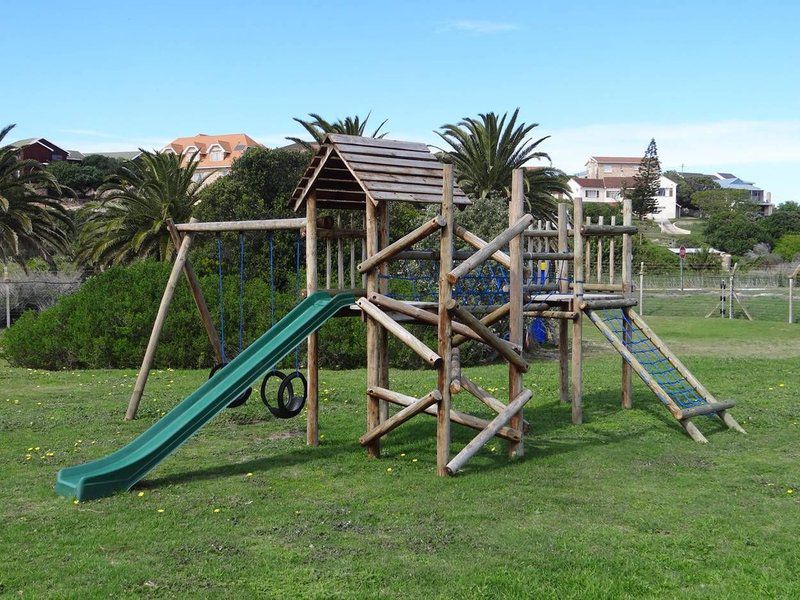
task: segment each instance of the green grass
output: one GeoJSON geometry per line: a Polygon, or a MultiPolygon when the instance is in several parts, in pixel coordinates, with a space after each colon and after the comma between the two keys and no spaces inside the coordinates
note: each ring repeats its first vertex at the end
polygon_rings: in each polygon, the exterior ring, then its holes
{"type": "MultiPolygon", "coordinates": [[[[619,358],[605,350],[596,334],[589,335],[585,385],[586,424],[570,426],[568,407],[555,402],[557,363],[537,359],[525,381],[536,393],[526,415],[532,426],[523,460],[508,461],[503,442],[490,443],[457,479],[435,477],[434,419],[421,415],[388,437],[381,460],[369,460],[356,441],[364,426],[365,371],[322,372],[321,447],[305,447],[302,420],[275,422],[254,399],[241,409],[225,412],[127,494],[77,505],[52,493],[57,469],[101,456],[130,440],[197,386],[207,373],[160,371],[153,376],[138,421],[121,421],[135,374],[131,371],[40,372],[0,366],[0,435],[2,550],[0,596],[89,598],[113,596],[334,598],[467,597],[796,597],[800,592],[800,455],[797,393],[800,388],[800,330],[787,324],[657,317],[650,322],[716,396],[740,401],[734,413],[750,434],[736,435],[706,417],[695,421],[711,442],[703,447],[690,441],[647,390],[636,382],[634,410],[619,409],[619,358]]],[[[433,372],[392,372],[393,388],[420,396],[435,385],[433,372]]],[[[493,366],[468,370],[486,386],[504,393],[506,368],[493,366]]],[[[454,426],[455,451],[470,439],[472,432],[454,426]]],[[[456,397],[457,407],[482,412],[463,393],[456,397]]]]}
{"type": "MultiPolygon", "coordinates": [[[[712,290],[690,290],[683,292],[677,290],[659,291],[645,289],[644,298],[644,313],[649,316],[704,317],[718,306],[721,292],[712,290]]],[[[760,290],[737,290],[739,298],[754,319],[760,321],[788,322],[788,288],[771,288],[760,290]]],[[[745,319],[744,314],[739,304],[734,303],[735,317],[745,319]]],[[[714,311],[712,318],[719,319],[718,311],[714,311]]],[[[794,319],[798,319],[800,315],[796,314],[794,319]]],[[[794,313],[800,312],[797,308],[794,313]]]]}

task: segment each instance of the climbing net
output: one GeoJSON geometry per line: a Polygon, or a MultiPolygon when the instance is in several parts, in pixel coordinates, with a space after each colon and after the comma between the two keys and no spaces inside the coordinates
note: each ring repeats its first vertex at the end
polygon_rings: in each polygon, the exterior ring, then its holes
{"type": "Polygon", "coordinates": [[[656,347],[651,339],[620,309],[608,309],[594,311],[635,357],[638,361],[674,401],[679,407],[684,409],[706,404],[706,400],[701,397],[664,354],[656,347]]]}

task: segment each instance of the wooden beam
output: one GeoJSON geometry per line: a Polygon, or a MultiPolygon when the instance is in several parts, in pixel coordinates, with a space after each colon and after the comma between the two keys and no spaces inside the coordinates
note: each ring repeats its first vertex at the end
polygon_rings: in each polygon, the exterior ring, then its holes
{"type": "MultiPolygon", "coordinates": [[[[466,375],[461,373],[461,382],[463,389],[470,393],[474,397],[479,400],[496,413],[499,414],[505,410],[507,405],[491,395],[489,392],[473,381],[466,375]]],[[[523,419],[523,425],[522,430],[524,434],[530,432],[530,426],[529,422],[523,419]]]]}
{"type": "MultiPolygon", "coordinates": [[[[480,252],[488,245],[488,242],[469,231],[460,225],[456,225],[455,230],[455,235],[480,252]]],[[[500,250],[496,250],[491,256],[493,260],[494,260],[508,269],[510,265],[510,259],[508,255],[500,250]]]]}
{"type": "Polygon", "coordinates": [[[582,229],[582,235],[595,237],[602,236],[611,236],[627,234],[635,234],[639,231],[637,226],[623,225],[624,226],[609,225],[603,225],[601,221],[598,225],[585,225],[582,229]]]}
{"type": "MultiPolygon", "coordinates": [[[[438,325],[438,318],[437,314],[431,312],[405,302],[388,297],[381,294],[374,293],[369,296],[369,301],[387,310],[403,314],[423,323],[434,325],[438,325]]],[[[452,322],[452,330],[472,339],[480,340],[481,338],[467,326],[457,322],[452,322]]]]}
{"type": "MultiPolygon", "coordinates": [[[[572,326],[571,369],[572,392],[571,405],[571,419],[573,424],[581,424],[583,419],[582,402],[582,349],[583,313],[579,313],[572,326]]],[[[583,220],[583,206],[581,198],[576,197],[573,202],[573,250],[574,254],[573,271],[573,307],[579,306],[583,301],[585,277],[584,242],[581,224],[583,220]]]]}
{"type": "Polygon", "coordinates": [[[432,350],[425,344],[379,308],[364,298],[359,298],[356,302],[363,312],[382,326],[410,348],[419,356],[429,364],[437,368],[442,361],[442,357],[432,350]]]}
{"type": "MultiPolygon", "coordinates": [[[[318,446],[319,442],[318,424],[319,406],[319,344],[318,333],[314,332],[307,337],[307,380],[306,423],[306,443],[310,446],[318,446]]],[[[308,293],[313,293],[318,289],[317,202],[316,195],[312,192],[306,196],[306,225],[305,244],[306,288],[308,293]]]]}
{"type": "Polygon", "coordinates": [[[682,409],[679,420],[689,419],[698,416],[702,416],[714,413],[723,412],[735,406],[737,404],[733,401],[726,402],[722,402],[708,403],[689,408],[682,409]]]}
{"type": "Polygon", "coordinates": [[[610,299],[589,300],[582,302],[579,309],[593,309],[591,310],[605,309],[622,308],[636,306],[639,301],[635,298],[608,298],[610,299]]]}
{"type": "Polygon", "coordinates": [[[503,427],[517,415],[521,413],[523,406],[529,401],[533,393],[529,390],[522,390],[508,405],[504,411],[499,414],[472,440],[448,463],[447,470],[450,475],[454,475],[471,458],[503,427]]]}
{"type": "MultiPolygon", "coordinates": [[[[375,319],[367,319],[366,327],[367,377],[367,388],[381,387],[380,374],[380,325],[375,319]]],[[[365,222],[366,236],[364,248],[365,257],[371,256],[379,251],[379,228],[377,210],[375,202],[371,199],[366,202],[365,222]]],[[[370,431],[376,428],[380,423],[380,400],[367,393],[367,430],[370,431]]],[[[379,293],[378,272],[374,270],[364,274],[366,285],[367,294],[379,293]]],[[[380,454],[380,440],[376,439],[367,446],[368,456],[377,458],[380,454]]]]}
{"type": "MultiPolygon", "coordinates": [[[[509,312],[510,308],[510,304],[506,303],[483,316],[480,321],[483,325],[488,327],[506,316],[509,312]]],[[[465,335],[455,335],[452,342],[454,347],[458,347],[469,339],[471,338],[465,335]]]]}
{"type": "Polygon", "coordinates": [[[125,419],[130,420],[135,419],[145,385],[152,367],[158,343],[171,301],[188,256],[192,240],[192,234],[187,234],[183,239],[180,245],[159,306],[145,353],[126,412],[125,419]]]}
{"type": "MultiPolygon", "coordinates": [[[[621,291],[626,297],[630,295],[633,289],[632,280],[632,239],[630,233],[623,233],[622,239],[621,260],[622,265],[621,274],[621,291]]],[[[632,372],[630,364],[622,359],[621,370],[621,403],[624,408],[631,408],[633,403],[632,380],[632,372]]],[[[623,198],[623,227],[632,227],[633,212],[632,207],[632,200],[628,198],[623,198]]],[[[630,323],[626,321],[623,328],[623,340],[626,345],[631,338],[632,334],[630,323]]],[[[628,308],[623,308],[623,312],[628,315],[628,308]]]]}
{"type": "Polygon", "coordinates": [[[308,221],[304,218],[289,218],[287,219],[277,219],[242,221],[214,222],[193,222],[178,224],[175,226],[177,230],[184,233],[225,232],[250,231],[291,230],[295,230],[305,228],[308,221]]]}
{"type": "Polygon", "coordinates": [[[451,350],[451,377],[450,390],[452,394],[456,394],[460,392],[462,387],[461,380],[462,373],[461,372],[461,360],[460,351],[457,347],[451,350]]]}
{"type": "MultiPolygon", "coordinates": [[[[465,413],[450,409],[446,416],[448,423],[454,423],[480,431],[485,429],[489,425],[490,421],[465,413]]],[[[520,432],[508,427],[502,427],[496,434],[496,436],[509,441],[519,441],[521,438],[520,432]]],[[[412,403],[400,398],[394,398],[384,397],[386,401],[402,406],[408,406],[412,403]]],[[[437,417],[438,409],[434,407],[429,407],[422,412],[437,417]]],[[[440,400],[439,406],[442,404],[440,400]]]]}
{"type": "Polygon", "coordinates": [[[385,247],[365,261],[359,264],[357,268],[359,272],[364,273],[391,259],[400,252],[404,250],[438,230],[445,225],[444,219],[440,214],[433,218],[411,232],[385,247]]]}
{"type": "Polygon", "coordinates": [[[497,236],[474,254],[468,259],[462,262],[451,270],[447,275],[447,279],[451,284],[455,284],[459,278],[470,272],[490,258],[496,252],[507,245],[512,239],[518,237],[533,221],[533,217],[529,214],[523,216],[508,228],[497,236]]]}
{"type": "Polygon", "coordinates": [[[442,397],[437,406],[436,454],[437,474],[442,477],[447,475],[446,465],[449,460],[451,439],[450,421],[453,417],[450,386],[452,379],[451,366],[452,338],[452,319],[447,307],[448,302],[452,300],[452,286],[446,275],[453,268],[453,254],[455,242],[454,199],[455,184],[453,166],[445,163],[442,168],[442,189],[440,214],[444,219],[445,225],[441,228],[439,249],[440,255],[437,339],[437,350],[443,359],[437,374],[437,388],[442,397]]]}
{"type": "MultiPolygon", "coordinates": [[[[563,404],[569,403],[569,351],[568,320],[560,319],[558,325],[559,377],[559,399],[563,404]]],[[[568,253],[568,211],[566,203],[560,202],[557,209],[558,252],[563,254],[568,253]]],[[[557,264],[557,269],[560,293],[566,294],[569,290],[569,265],[567,261],[562,261],[557,264]]],[[[574,252],[572,255],[574,261],[574,252]]]]}
{"type": "Polygon", "coordinates": [[[524,373],[528,371],[528,364],[514,349],[512,345],[494,334],[489,328],[467,310],[459,305],[455,300],[451,299],[446,306],[448,311],[453,314],[463,323],[469,327],[482,338],[485,343],[492,347],[506,360],[517,367],[524,373]]]}
{"type": "MultiPolygon", "coordinates": [[[[493,428],[507,424],[512,428],[522,430],[523,417],[522,407],[531,395],[520,402],[520,398],[524,397],[523,375],[528,369],[527,362],[522,369],[516,362],[510,361],[508,369],[509,387],[509,403],[507,413],[514,404],[518,405],[518,410],[511,412],[508,419],[504,418],[506,413],[502,413],[495,418],[486,433],[481,433],[456,456],[448,466],[448,471],[453,466],[453,471],[458,470],[460,464],[464,464],[489,438],[484,436],[491,435],[493,428]]],[[[522,250],[522,235],[516,234],[508,242],[510,260],[509,279],[509,340],[511,344],[522,346],[524,341],[523,295],[522,291],[524,276],[522,250]]],[[[524,221],[524,169],[519,168],[512,171],[511,194],[508,217],[510,228],[516,223],[524,221]]],[[[508,453],[510,457],[522,457],[524,453],[523,442],[509,444],[508,453]]]]}
{"type": "Polygon", "coordinates": [[[419,399],[408,396],[380,387],[374,387],[367,390],[368,395],[383,400],[403,398],[409,404],[394,415],[388,418],[375,428],[369,431],[360,437],[359,441],[362,446],[367,446],[403,423],[441,400],[441,394],[436,390],[431,391],[425,396],[419,399]]]}
{"type": "MultiPolygon", "coordinates": [[[[184,265],[184,273],[191,292],[201,318],[201,321],[209,339],[215,359],[215,364],[221,364],[223,360],[219,336],[216,329],[205,299],[198,279],[188,258],[187,259],[184,265]]],[[[174,248],[179,248],[181,244],[182,240],[180,233],[178,232],[172,219],[167,219],[166,223],[174,248]]],[[[193,217],[190,222],[194,221],[193,217]]]]}

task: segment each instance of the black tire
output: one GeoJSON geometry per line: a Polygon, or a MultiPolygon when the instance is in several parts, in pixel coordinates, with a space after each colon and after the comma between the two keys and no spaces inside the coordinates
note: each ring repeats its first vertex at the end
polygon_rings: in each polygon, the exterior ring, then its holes
{"type": "MultiPolygon", "coordinates": [[[[235,408],[245,404],[249,398],[252,392],[252,388],[248,388],[228,404],[227,408],[235,408]]],[[[215,364],[212,368],[209,374],[209,379],[211,379],[215,373],[225,367],[230,363],[224,362],[226,363],[215,364]]]]}
{"type": "Polygon", "coordinates": [[[306,379],[301,372],[297,371],[288,376],[281,382],[278,393],[278,400],[279,408],[283,409],[281,416],[278,418],[291,418],[298,415],[302,410],[306,402],[308,389],[306,379]],[[302,395],[296,395],[294,391],[293,380],[299,380],[302,384],[303,391],[302,395]]]}
{"type": "Polygon", "coordinates": [[[287,376],[279,370],[272,370],[264,376],[260,389],[260,393],[262,401],[271,414],[277,418],[288,418],[281,416],[283,413],[279,400],[278,402],[279,406],[275,407],[271,405],[267,397],[266,391],[268,382],[273,376],[280,380],[279,387],[285,380],[287,376]]]}

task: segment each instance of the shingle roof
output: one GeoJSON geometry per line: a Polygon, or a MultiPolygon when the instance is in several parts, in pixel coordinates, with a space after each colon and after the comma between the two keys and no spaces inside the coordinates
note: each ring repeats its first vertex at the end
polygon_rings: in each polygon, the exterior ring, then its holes
{"type": "Polygon", "coordinates": [[[139,156],[142,152],[138,151],[127,151],[105,152],[94,152],[88,153],[84,156],[90,156],[97,155],[104,156],[110,158],[126,160],[132,160],[139,156]]]}
{"type": "Polygon", "coordinates": [[[195,147],[198,151],[198,169],[212,169],[227,168],[250,147],[262,147],[260,144],[245,134],[237,134],[212,135],[204,134],[197,134],[196,136],[176,138],[165,148],[171,148],[177,153],[183,152],[190,147],[195,147]],[[208,150],[216,144],[223,148],[225,154],[222,160],[212,162],[208,150]]]}
{"type": "MultiPolygon", "coordinates": [[[[329,133],[311,161],[292,196],[292,204],[295,210],[302,205],[309,193],[313,191],[319,204],[342,208],[364,203],[367,198],[374,203],[381,201],[399,201],[421,203],[441,203],[443,164],[437,160],[425,144],[409,142],[329,133]]],[[[470,203],[463,191],[456,186],[454,192],[454,204],[465,205],[470,203]]]]}

